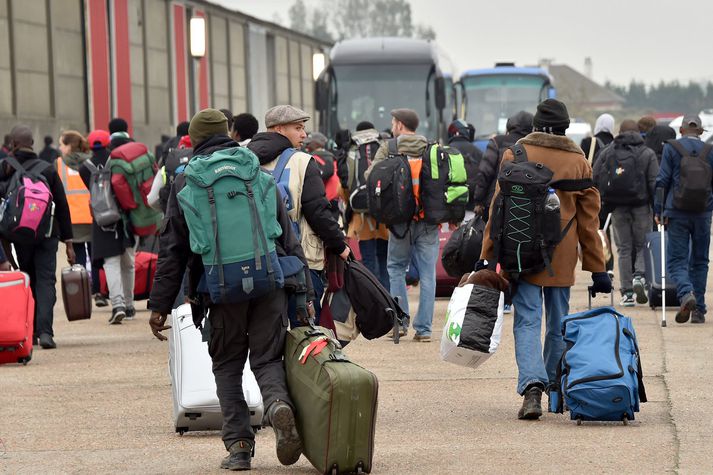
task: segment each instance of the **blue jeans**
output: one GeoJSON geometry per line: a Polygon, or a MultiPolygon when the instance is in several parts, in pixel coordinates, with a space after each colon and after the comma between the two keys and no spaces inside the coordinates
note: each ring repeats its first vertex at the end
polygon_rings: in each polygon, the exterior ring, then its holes
{"type": "Polygon", "coordinates": [[[514,328],[515,352],[518,369],[518,380],[517,391],[522,396],[529,385],[537,383],[541,384],[546,388],[556,383],[557,368],[565,347],[561,332],[561,318],[569,313],[570,287],[541,287],[519,280],[517,291],[512,300],[514,307],[514,328]],[[546,313],[546,328],[544,353],[541,340],[543,296],[546,313]]]}
{"type": "Polygon", "coordinates": [[[702,313],[706,314],[705,295],[708,268],[711,221],[711,216],[705,217],[670,217],[668,222],[667,263],[667,273],[677,285],[677,294],[680,301],[687,293],[694,292],[697,303],[697,309],[702,313]]]}
{"type": "MultiPolygon", "coordinates": [[[[319,325],[321,312],[321,302],[324,292],[324,283],[322,279],[322,271],[318,271],[310,269],[311,278],[315,295],[314,307],[315,313],[314,321],[315,325],[319,325]]],[[[295,328],[301,326],[305,326],[297,319],[296,302],[294,295],[290,295],[288,301],[288,315],[290,323],[290,328],[295,328]]]]}
{"type": "Polygon", "coordinates": [[[374,274],[387,291],[390,289],[389,275],[387,269],[388,241],[381,239],[372,239],[368,240],[359,240],[359,247],[363,263],[366,268],[374,274]]]}
{"type": "Polygon", "coordinates": [[[398,234],[406,233],[403,239],[398,239],[394,234],[390,233],[388,248],[388,262],[387,267],[390,280],[391,294],[398,299],[398,303],[404,311],[410,314],[405,277],[407,268],[413,258],[420,272],[419,299],[418,313],[412,323],[417,335],[430,336],[435,302],[436,278],[436,262],[439,252],[439,229],[437,225],[431,225],[420,221],[411,223],[409,230],[406,232],[407,224],[395,225],[394,228],[398,234]]]}

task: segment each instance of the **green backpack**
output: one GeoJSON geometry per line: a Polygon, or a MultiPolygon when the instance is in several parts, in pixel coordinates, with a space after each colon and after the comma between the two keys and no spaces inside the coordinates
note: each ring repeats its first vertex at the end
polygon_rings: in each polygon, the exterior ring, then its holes
{"type": "Polygon", "coordinates": [[[158,169],[154,155],[148,151],[146,145],[138,142],[130,142],[112,150],[111,159],[108,164],[112,174],[112,188],[121,208],[128,212],[129,220],[132,226],[134,234],[141,236],[155,235],[162,219],[161,213],[148,205],[148,197],[153,181],[158,169]]]}
{"type": "Polygon", "coordinates": [[[213,303],[235,303],[259,297],[283,286],[284,277],[276,252],[275,240],[281,235],[282,230],[277,217],[277,196],[275,181],[271,175],[260,170],[258,158],[245,147],[237,147],[217,151],[210,155],[193,157],[185,169],[186,185],[177,195],[178,202],[183,211],[189,231],[191,251],[201,256],[205,269],[204,277],[199,285],[199,291],[208,291],[213,303]]]}
{"type": "Polygon", "coordinates": [[[457,148],[433,144],[428,147],[424,153],[420,177],[420,199],[424,214],[424,220],[429,224],[450,223],[458,223],[463,220],[470,193],[467,182],[468,178],[464,158],[457,148]]]}

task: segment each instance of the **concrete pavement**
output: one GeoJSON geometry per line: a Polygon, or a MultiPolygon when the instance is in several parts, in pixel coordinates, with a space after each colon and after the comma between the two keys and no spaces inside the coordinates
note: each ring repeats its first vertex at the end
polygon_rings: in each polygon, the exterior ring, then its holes
{"type": "MultiPolygon", "coordinates": [[[[660,315],[643,306],[623,312],[633,317],[640,343],[649,401],[628,427],[618,424],[585,424],[579,427],[566,416],[547,414],[540,422],[518,421],[515,416],[521,400],[515,392],[516,376],[510,315],[499,352],[476,371],[441,362],[438,351],[447,300],[437,301],[433,343],[412,343],[410,334],[397,346],[388,340],[368,341],[361,339],[347,347],[346,353],[356,362],[375,372],[380,379],[380,398],[373,473],[406,474],[485,473],[712,473],[713,398],[708,387],[713,378],[712,350],[713,322],[702,325],[677,325],[673,320],[673,310],[669,310],[669,327],[660,328],[660,315]]],[[[96,309],[91,321],[67,323],[58,301],[55,328],[58,350],[37,350],[29,366],[0,366],[0,473],[224,473],[217,466],[225,454],[218,432],[175,434],[171,419],[171,391],[167,367],[168,344],[153,339],[148,326],[148,312],[139,312],[136,320],[116,326],[107,325],[108,310],[96,309]]],[[[316,473],[304,457],[293,467],[281,467],[274,453],[274,436],[269,428],[256,434],[257,452],[253,464],[254,473],[316,473]]],[[[572,293],[571,312],[586,308],[585,286],[589,276],[583,273],[572,293]]],[[[608,297],[599,297],[594,304],[608,304],[608,297]]]]}

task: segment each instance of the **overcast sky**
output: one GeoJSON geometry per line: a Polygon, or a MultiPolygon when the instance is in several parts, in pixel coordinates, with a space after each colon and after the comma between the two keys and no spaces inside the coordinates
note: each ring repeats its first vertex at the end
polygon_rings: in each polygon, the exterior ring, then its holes
{"type": "MultiPolygon", "coordinates": [[[[496,61],[514,61],[518,65],[535,65],[540,58],[551,58],[556,63],[565,63],[583,72],[584,57],[592,57],[594,79],[602,83],[608,79],[620,84],[628,84],[632,78],[649,83],[677,79],[684,82],[713,80],[713,0],[696,0],[685,2],[657,0],[542,0],[411,0],[414,23],[429,24],[437,33],[437,41],[449,55],[459,70],[492,66],[496,61]]],[[[295,0],[210,0],[262,19],[274,21],[277,13],[288,27],[287,11],[295,0]]],[[[324,5],[324,0],[304,0],[308,7],[324,5]]]]}

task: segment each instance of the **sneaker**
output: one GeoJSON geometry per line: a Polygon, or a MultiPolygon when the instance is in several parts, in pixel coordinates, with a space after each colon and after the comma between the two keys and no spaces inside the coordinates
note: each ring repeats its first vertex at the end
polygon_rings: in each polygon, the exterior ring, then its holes
{"type": "Polygon", "coordinates": [[[267,418],[275,433],[276,439],[276,451],[278,459],[282,465],[292,465],[298,461],[302,452],[302,443],[296,428],[295,418],[291,407],[282,401],[277,400],[270,405],[267,414],[267,418]]]}
{"type": "Polygon", "coordinates": [[[105,307],[109,305],[109,302],[107,298],[102,295],[98,293],[93,295],[96,307],[105,307]]]}
{"type": "Polygon", "coordinates": [[[413,338],[413,341],[416,342],[431,342],[431,335],[425,335],[415,334],[413,338]]]}
{"type": "Polygon", "coordinates": [[[527,388],[525,392],[522,406],[518,413],[518,419],[525,420],[538,420],[542,415],[541,401],[543,390],[539,385],[532,385],[527,388]]]}
{"type": "Polygon", "coordinates": [[[224,458],[221,463],[221,468],[236,471],[242,471],[251,470],[251,459],[254,455],[254,445],[249,441],[245,440],[241,440],[231,445],[229,451],[229,455],[224,458]]]}
{"type": "Polygon", "coordinates": [[[134,307],[127,307],[126,309],[125,316],[123,320],[126,321],[134,320],[136,313],[136,311],[134,307]]]}
{"type": "Polygon", "coordinates": [[[681,302],[681,306],[679,310],[675,315],[675,319],[677,323],[686,323],[689,319],[692,311],[696,309],[696,300],[695,296],[693,292],[690,292],[684,296],[681,302]]]}
{"type": "Polygon", "coordinates": [[[506,314],[511,314],[513,310],[512,308],[512,304],[504,304],[503,309],[503,313],[506,314]]]}
{"type": "Polygon", "coordinates": [[[634,307],[635,305],[635,301],[633,295],[633,293],[628,292],[623,295],[621,300],[620,301],[620,306],[623,307],[634,307]]]}
{"type": "Polygon", "coordinates": [[[125,307],[117,307],[112,310],[112,314],[109,319],[109,323],[112,324],[120,324],[122,320],[126,317],[126,312],[124,308],[125,307]]]}
{"type": "Polygon", "coordinates": [[[700,311],[700,310],[696,309],[691,312],[691,323],[694,324],[701,324],[705,323],[705,314],[700,311]]]}
{"type": "Polygon", "coordinates": [[[44,349],[54,349],[56,348],[56,344],[54,341],[52,336],[48,334],[44,333],[39,336],[39,345],[44,349]]]}
{"type": "Polygon", "coordinates": [[[633,291],[636,296],[636,302],[639,304],[644,304],[648,303],[648,299],[646,293],[646,282],[644,277],[635,277],[632,282],[633,286],[633,291]]]}

